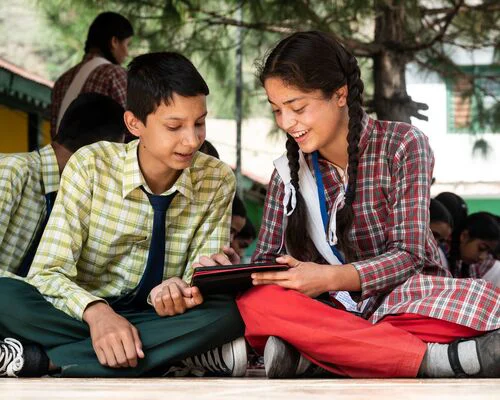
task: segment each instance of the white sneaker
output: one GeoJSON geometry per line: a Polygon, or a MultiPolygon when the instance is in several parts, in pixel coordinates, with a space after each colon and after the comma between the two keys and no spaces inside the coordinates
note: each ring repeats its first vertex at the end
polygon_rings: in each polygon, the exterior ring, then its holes
{"type": "Polygon", "coordinates": [[[305,373],[312,363],[298,352],[295,348],[278,337],[270,336],[266,343],[264,351],[264,364],[267,377],[271,379],[277,379],[292,378],[300,376],[305,373]]]}
{"type": "Polygon", "coordinates": [[[18,340],[11,338],[5,338],[4,340],[0,340],[0,376],[17,377],[17,373],[20,372],[24,365],[24,359],[23,354],[24,350],[22,344],[18,340]]]}
{"type": "Polygon", "coordinates": [[[198,376],[202,373],[206,372],[224,376],[241,377],[245,375],[247,367],[247,352],[245,340],[243,336],[233,341],[224,345],[210,350],[202,354],[182,360],[182,364],[188,368],[191,373],[198,376]]]}

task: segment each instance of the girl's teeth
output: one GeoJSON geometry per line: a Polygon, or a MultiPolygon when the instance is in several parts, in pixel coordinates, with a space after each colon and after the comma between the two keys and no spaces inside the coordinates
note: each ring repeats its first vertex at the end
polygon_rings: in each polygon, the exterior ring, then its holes
{"type": "Polygon", "coordinates": [[[292,135],[294,138],[298,138],[302,136],[308,132],[308,130],[304,130],[304,131],[297,132],[292,134],[292,135]]]}

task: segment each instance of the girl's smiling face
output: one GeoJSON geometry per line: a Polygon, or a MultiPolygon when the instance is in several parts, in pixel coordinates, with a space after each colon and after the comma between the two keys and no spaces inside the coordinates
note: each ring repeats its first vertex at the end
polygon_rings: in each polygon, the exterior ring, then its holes
{"type": "Polygon", "coordinates": [[[346,103],[347,90],[345,86],[340,88],[330,97],[325,97],[321,90],[316,90],[305,92],[293,86],[287,85],[281,78],[268,78],[265,82],[264,86],[278,126],[295,140],[304,153],[310,153],[319,150],[325,158],[328,158],[329,151],[332,145],[340,143],[336,140],[347,136],[347,125],[348,119],[346,103]]]}

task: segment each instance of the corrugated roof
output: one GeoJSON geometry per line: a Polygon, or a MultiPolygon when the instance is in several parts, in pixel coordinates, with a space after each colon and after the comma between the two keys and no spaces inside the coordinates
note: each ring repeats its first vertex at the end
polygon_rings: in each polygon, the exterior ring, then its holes
{"type": "Polygon", "coordinates": [[[17,105],[23,106],[23,108],[28,109],[36,108],[39,111],[46,112],[51,102],[51,91],[54,83],[27,71],[5,60],[0,58],[0,93],[5,100],[9,103],[9,98],[17,105]]]}

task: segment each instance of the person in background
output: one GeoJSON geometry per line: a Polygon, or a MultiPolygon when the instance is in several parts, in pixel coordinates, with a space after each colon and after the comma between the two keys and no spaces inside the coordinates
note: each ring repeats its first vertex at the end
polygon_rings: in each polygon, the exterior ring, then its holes
{"type": "Polygon", "coordinates": [[[500,226],[497,221],[495,216],[486,212],[478,212],[469,215],[465,220],[459,233],[456,240],[452,240],[449,256],[449,261],[450,269],[454,276],[458,278],[480,278],[491,281],[498,287],[500,287],[500,282],[492,277],[498,267],[498,263],[494,256],[494,252],[500,243],[500,226]]]}
{"type": "Polygon", "coordinates": [[[453,228],[450,240],[450,247],[452,241],[457,241],[462,230],[466,219],[468,214],[468,208],[463,198],[456,194],[452,192],[442,192],[435,197],[435,200],[439,201],[442,205],[446,207],[452,218],[453,228]]]}
{"type": "Polygon", "coordinates": [[[207,140],[206,139],[200,148],[199,151],[209,155],[218,159],[220,159],[219,153],[213,144],[207,140]]]}
{"type": "Polygon", "coordinates": [[[0,155],[0,276],[18,276],[25,277],[28,273],[45,226],[49,217],[60,182],[60,177],[71,155],[82,147],[98,141],[123,142],[126,129],[123,118],[124,108],[110,97],[95,93],[86,93],[80,95],[72,102],[64,116],[57,134],[52,143],[36,151],[25,153],[0,155]]]}
{"type": "Polygon", "coordinates": [[[257,233],[253,224],[247,216],[246,222],[244,226],[241,231],[237,234],[231,244],[231,247],[237,252],[241,259],[243,263],[247,263],[251,261],[249,256],[248,260],[245,256],[245,251],[254,241],[257,237],[257,233]]]}
{"type": "Polygon", "coordinates": [[[438,249],[440,253],[440,258],[443,266],[448,267],[448,262],[447,257],[449,253],[449,249],[451,240],[451,236],[453,229],[453,220],[447,208],[436,199],[431,199],[429,212],[430,216],[430,220],[429,227],[438,245],[438,249]]]}
{"type": "Polygon", "coordinates": [[[51,137],[54,138],[65,111],[73,99],[77,97],[79,93],[94,92],[109,96],[125,108],[126,104],[126,97],[127,79],[126,70],[121,66],[128,55],[128,48],[134,32],[132,25],[125,16],[112,12],[103,12],[96,17],[90,26],[84,48],[85,53],[82,61],[59,77],[55,82],[52,92],[51,117],[51,137]]]}
{"type": "Polygon", "coordinates": [[[243,202],[238,195],[235,195],[232,206],[231,230],[230,237],[230,242],[233,243],[236,237],[246,224],[247,219],[246,208],[243,202]]]}

